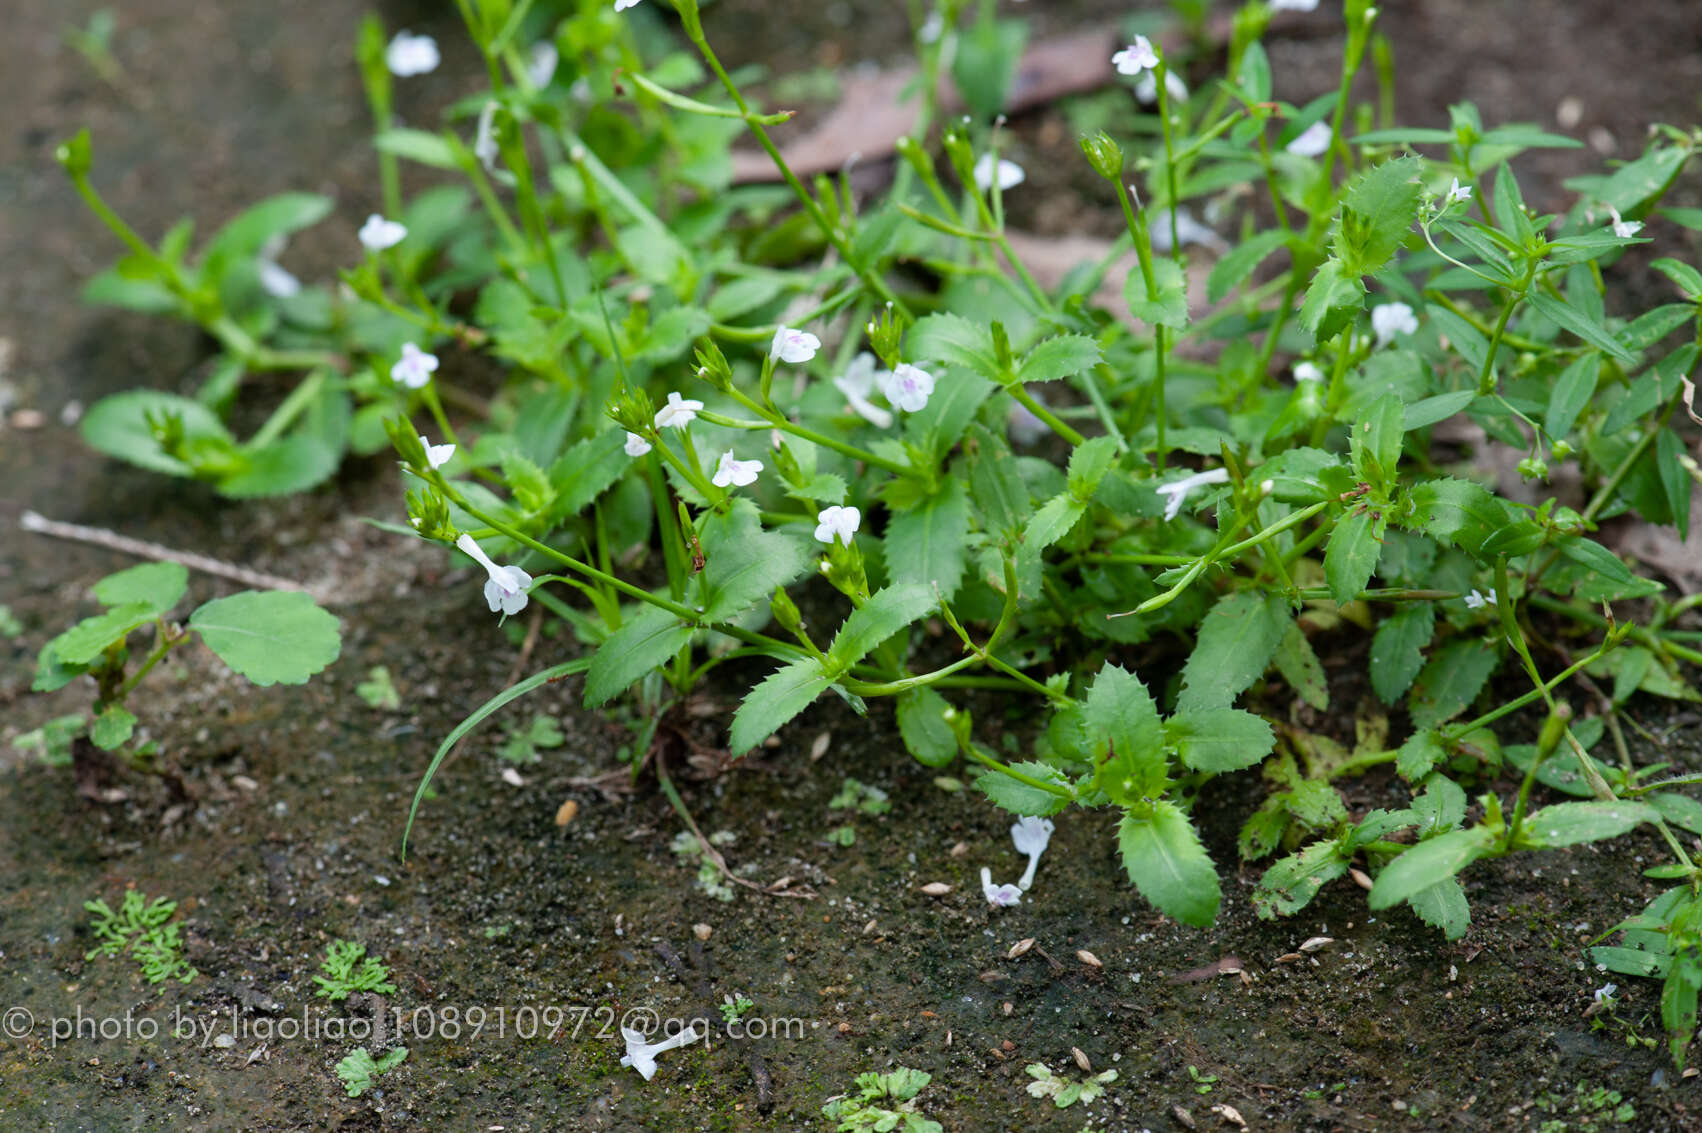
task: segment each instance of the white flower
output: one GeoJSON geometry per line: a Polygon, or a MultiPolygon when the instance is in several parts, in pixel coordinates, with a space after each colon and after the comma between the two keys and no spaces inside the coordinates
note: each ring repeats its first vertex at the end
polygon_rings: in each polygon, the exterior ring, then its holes
{"type": "Polygon", "coordinates": [[[642,0],[614,0],[614,9],[617,13],[635,6],[642,0]]]}
{"type": "Polygon", "coordinates": [[[1326,152],[1330,147],[1333,135],[1330,125],[1322,120],[1310,125],[1285,147],[1286,152],[1304,157],[1316,157],[1326,152]]]}
{"type": "MultiPolygon", "coordinates": [[[[1008,416],[1008,426],[1011,438],[1017,444],[1023,446],[1033,446],[1051,431],[1049,426],[1025,405],[1014,401],[1008,416]]],[[[1042,395],[1037,392],[1031,395],[1036,403],[1045,408],[1046,402],[1042,395]]]]}
{"type": "Polygon", "coordinates": [[[552,41],[544,40],[534,45],[530,53],[526,67],[527,78],[534,87],[542,88],[549,84],[559,63],[559,53],[552,41]]]}
{"type": "Polygon", "coordinates": [[[1497,606],[1497,595],[1493,590],[1487,593],[1481,593],[1474,588],[1464,599],[1466,607],[1473,610],[1482,609],[1488,606],[1497,606]]]}
{"type": "Polygon", "coordinates": [[[1643,226],[1641,222],[1623,220],[1618,210],[1610,205],[1609,210],[1612,220],[1611,226],[1615,236],[1621,239],[1628,239],[1633,237],[1640,231],[1643,226]]]}
{"type": "Polygon", "coordinates": [[[1470,185],[1462,186],[1455,176],[1443,202],[1444,209],[1456,202],[1470,201],[1472,194],[1472,189],[1470,185]]]}
{"type": "Polygon", "coordinates": [[[385,55],[387,68],[398,77],[410,77],[431,72],[437,68],[440,62],[439,49],[434,39],[426,35],[417,36],[404,29],[398,32],[388,44],[385,55]]]}
{"type": "Polygon", "coordinates": [[[1317,9],[1318,0],[1270,0],[1270,8],[1272,12],[1286,10],[1311,12],[1317,9]]]}
{"type": "Polygon", "coordinates": [[[376,213],[370,215],[359,231],[359,239],[363,246],[373,252],[383,251],[401,242],[407,235],[407,228],[399,222],[389,220],[376,213]]]}
{"type": "Polygon", "coordinates": [[[703,402],[695,399],[685,399],[677,392],[669,392],[667,402],[655,415],[654,424],[656,428],[672,427],[684,430],[695,419],[696,413],[704,408],[703,402]]]}
{"type": "Polygon", "coordinates": [[[1173,520],[1179,513],[1187,496],[1197,487],[1226,483],[1229,479],[1228,469],[1218,468],[1188,476],[1180,480],[1155,486],[1159,495],[1168,497],[1164,515],[1166,521],[1173,520]]]}
{"type": "Polygon", "coordinates": [[[870,352],[860,352],[848,367],[843,376],[833,379],[834,384],[845,396],[852,410],[866,420],[880,428],[890,427],[893,421],[892,413],[872,404],[868,399],[878,379],[884,381],[886,371],[876,371],[876,360],[870,352]]]}
{"type": "Polygon", "coordinates": [[[259,284],[266,294],[275,298],[289,298],[298,294],[302,286],[298,278],[263,253],[257,262],[259,284]]]}
{"type": "Polygon", "coordinates": [[[1616,996],[1618,989],[1616,984],[1608,983],[1595,990],[1593,995],[1594,1001],[1598,1004],[1606,1004],[1616,996]]]}
{"type": "Polygon", "coordinates": [[[1167,254],[1178,240],[1182,245],[1198,244],[1219,252],[1228,251],[1228,245],[1210,226],[1196,221],[1186,207],[1178,206],[1175,213],[1174,233],[1170,224],[1170,211],[1167,207],[1155,208],[1156,219],[1150,226],[1151,247],[1167,254]]]}
{"type": "MultiPolygon", "coordinates": [[[[698,1042],[704,1036],[699,1034],[695,1022],[690,1027],[656,1044],[649,1044],[644,1033],[623,1025],[621,1032],[626,1045],[626,1052],[619,1061],[622,1066],[629,1066],[638,1071],[646,1081],[650,1080],[657,1070],[656,1055],[698,1042]]],[[[640,0],[624,0],[628,6],[640,0]]],[[[622,4],[623,0],[617,0],[617,11],[622,4]]]]}
{"type": "MultiPolygon", "coordinates": [[[[999,159],[996,166],[997,182],[1000,192],[1007,190],[1023,183],[1027,175],[1021,166],[1009,160],[999,159]]],[[[983,154],[977,161],[973,170],[973,178],[978,189],[984,192],[990,190],[994,182],[995,168],[993,154],[983,154]]]]}
{"type": "Polygon", "coordinates": [[[400,359],[391,367],[390,374],[393,381],[410,389],[421,389],[427,384],[440,363],[435,355],[423,351],[412,342],[403,344],[400,359]]]}
{"type": "Polygon", "coordinates": [[[813,535],[817,541],[831,545],[837,537],[845,547],[851,546],[855,532],[860,528],[860,510],[855,507],[831,506],[818,512],[818,524],[813,535]]]}
{"type": "Polygon", "coordinates": [[[1324,375],[1318,366],[1309,361],[1300,361],[1293,366],[1293,376],[1296,382],[1319,382],[1323,380],[1324,375]]]}
{"type": "Polygon", "coordinates": [[[894,371],[882,377],[883,392],[889,402],[896,407],[912,413],[922,411],[935,388],[934,378],[928,372],[908,363],[900,363],[894,371]]]}
{"type": "Polygon", "coordinates": [[[1159,59],[1150,41],[1146,36],[1136,36],[1134,42],[1113,55],[1112,61],[1118,73],[1127,76],[1138,76],[1143,70],[1156,69],[1159,59]]]}
{"type": "Polygon", "coordinates": [[[440,445],[432,445],[424,435],[420,435],[419,439],[426,452],[427,462],[431,469],[439,469],[449,462],[456,450],[456,444],[448,443],[440,445]]]}
{"type": "Polygon", "coordinates": [[[634,458],[643,456],[650,452],[652,447],[649,441],[639,434],[627,432],[624,447],[625,454],[634,458]]]}
{"type": "Polygon", "coordinates": [[[475,136],[472,152],[487,172],[492,170],[499,153],[499,149],[494,132],[494,115],[498,107],[496,100],[487,100],[481,109],[477,121],[475,136]]]}
{"type": "MultiPolygon", "coordinates": [[[[1136,99],[1145,106],[1157,102],[1157,83],[1153,71],[1142,72],[1133,88],[1136,99]]],[[[1167,71],[1165,82],[1167,95],[1173,100],[1184,101],[1189,97],[1189,90],[1184,81],[1173,71],[1167,71]]]]}
{"type": "Polygon", "coordinates": [[[918,30],[918,38],[921,43],[930,44],[937,42],[944,29],[944,20],[943,15],[937,8],[930,12],[923,24],[918,30]]]}
{"type": "Polygon", "coordinates": [[[489,577],[484,589],[484,594],[491,611],[512,615],[524,609],[528,602],[528,590],[533,580],[529,574],[517,566],[499,566],[488,557],[469,534],[462,533],[455,542],[458,548],[485,568],[489,577]]]}
{"type": "Polygon", "coordinates": [[[1048,819],[1027,816],[1023,816],[1009,828],[1015,849],[1028,857],[1028,866],[1016,886],[1025,893],[1032,885],[1040,857],[1049,844],[1050,838],[1055,828],[1053,822],[1048,819]]]}
{"type": "Polygon", "coordinates": [[[800,364],[812,360],[822,344],[818,337],[807,332],[782,325],[777,328],[771,345],[770,358],[790,364],[800,364]]]}
{"type": "Polygon", "coordinates": [[[725,488],[729,486],[747,486],[755,482],[757,475],[764,467],[763,463],[755,460],[739,461],[732,450],[728,450],[720,456],[717,468],[712,478],[712,482],[715,486],[725,488]]]}
{"type": "Polygon", "coordinates": [[[1391,343],[1397,334],[1411,335],[1418,331],[1419,325],[1412,308],[1404,303],[1395,302],[1378,306],[1371,311],[1371,325],[1376,338],[1376,346],[1380,348],[1391,343]]]}
{"type": "Polygon", "coordinates": [[[1007,884],[996,885],[992,882],[990,868],[983,867],[980,873],[983,892],[990,905],[998,907],[1014,906],[1020,903],[1022,891],[1018,886],[1007,884]]]}

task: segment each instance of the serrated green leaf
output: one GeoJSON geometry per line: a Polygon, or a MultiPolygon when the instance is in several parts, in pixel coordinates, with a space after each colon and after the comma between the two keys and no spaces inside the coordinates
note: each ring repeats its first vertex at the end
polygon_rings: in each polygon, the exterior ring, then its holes
{"type": "Polygon", "coordinates": [[[1381,871],[1368,895],[1368,905],[1374,910],[1381,910],[1406,901],[1422,891],[1449,880],[1474,861],[1491,851],[1497,839],[1494,831],[1483,826],[1448,832],[1419,843],[1403,853],[1381,871]]]}
{"type": "Polygon", "coordinates": [[[1446,757],[1446,752],[1441,742],[1440,734],[1431,730],[1424,730],[1416,733],[1407,740],[1398,751],[1396,765],[1397,773],[1408,782],[1415,784],[1422,782],[1446,757]]]}
{"type": "Polygon", "coordinates": [[[159,613],[168,612],[180,601],[187,588],[188,570],[178,563],[161,562],[143,564],[109,575],[93,586],[93,594],[104,606],[113,607],[131,604],[146,604],[159,613]]]}
{"type": "Polygon", "coordinates": [[[120,705],[110,705],[95,718],[90,727],[89,735],[92,742],[102,750],[113,751],[130,739],[138,718],[120,705]]]}
{"type": "Polygon", "coordinates": [[[932,314],[919,320],[905,333],[905,356],[919,363],[934,360],[968,369],[996,384],[1003,380],[994,351],[989,327],[955,314],[932,314]]]}
{"type": "Polygon", "coordinates": [[[1022,541],[1025,549],[1032,552],[1040,551],[1063,539],[1086,512],[1086,505],[1078,501],[1066,492],[1052,498],[1034,512],[1023,532],[1022,541]]]}
{"type": "Polygon", "coordinates": [[[1202,620],[1194,649],[1184,669],[1183,688],[1178,701],[1179,711],[1190,712],[1230,707],[1234,699],[1265,672],[1292,619],[1286,600],[1275,594],[1264,595],[1245,591],[1223,597],[1202,620]]]}
{"type": "Polygon", "coordinates": [[[1261,919],[1292,915],[1307,906],[1324,885],[1346,873],[1349,863],[1342,855],[1340,847],[1334,839],[1316,842],[1272,864],[1261,878],[1252,896],[1253,909],[1261,919]]]}
{"type": "Polygon", "coordinates": [[[989,533],[999,535],[1020,531],[1029,519],[1032,509],[1028,486],[1017,466],[1014,455],[1004,437],[993,434],[978,423],[970,426],[966,447],[970,450],[969,477],[972,496],[981,513],[984,526],[989,533]]]}
{"type": "Polygon", "coordinates": [[[1417,214],[1422,189],[1418,181],[1423,168],[1423,162],[1415,157],[1403,157],[1382,163],[1359,175],[1350,185],[1343,199],[1342,213],[1334,243],[1335,254],[1344,262],[1348,274],[1363,275],[1378,271],[1401,245],[1417,214]]]}
{"type": "Polygon", "coordinates": [[[624,432],[619,429],[610,429],[594,437],[575,443],[549,466],[548,479],[555,495],[547,514],[553,523],[578,514],[621,477],[632,466],[633,460],[624,453],[624,432]]]}
{"type": "Polygon", "coordinates": [[[1106,475],[1117,461],[1117,443],[1112,437],[1098,437],[1086,441],[1072,449],[1067,468],[1067,490],[1076,500],[1085,503],[1091,499],[1106,475]]]}
{"type": "Polygon", "coordinates": [[[1409,492],[1410,518],[1405,521],[1407,525],[1476,555],[1486,540],[1510,523],[1507,507],[1479,485],[1468,481],[1441,479],[1419,483],[1409,492]]]}
{"type": "Polygon", "coordinates": [[[188,628],[199,633],[204,643],[233,670],[262,688],[275,683],[301,684],[331,664],[340,653],[339,619],[317,605],[306,593],[278,591],[247,591],[203,604],[189,617],[188,628]]]}
{"type": "Polygon", "coordinates": [[[1153,803],[1148,814],[1125,813],[1119,824],[1119,846],[1128,875],[1142,896],[1161,912],[1185,924],[1204,928],[1212,923],[1221,902],[1221,889],[1213,864],[1187,816],[1168,799],[1153,803]]]}
{"type": "Polygon", "coordinates": [[[155,619],[159,614],[149,602],[136,602],[119,606],[80,622],[54,638],[47,646],[62,665],[85,666],[96,660],[108,647],[124,639],[131,631],[155,619]]]}
{"type": "Polygon", "coordinates": [[[1114,801],[1127,803],[1162,793],[1169,766],[1164,750],[1164,734],[1155,702],[1138,677],[1113,664],[1106,664],[1096,675],[1083,704],[1083,719],[1096,761],[1102,764],[1098,778],[1099,785],[1114,801]]]}
{"type": "Polygon", "coordinates": [[[952,707],[939,693],[927,686],[907,690],[899,695],[896,702],[896,715],[901,737],[912,756],[925,766],[937,768],[949,765],[959,752],[956,737],[944,716],[952,707]]]}
{"type": "Polygon", "coordinates": [[[812,657],[789,663],[763,680],[751,690],[735,713],[728,746],[734,756],[743,755],[807,708],[833,682],[822,671],[821,663],[812,657]]]}
{"type": "Polygon", "coordinates": [[[1404,604],[1378,627],[1372,639],[1369,663],[1369,674],[1373,689],[1384,703],[1392,706],[1404,695],[1424,665],[1423,651],[1433,639],[1435,627],[1435,609],[1430,603],[1413,602],[1404,604]]]}
{"type": "Polygon", "coordinates": [[[1327,711],[1329,704],[1328,684],[1320,662],[1311,643],[1297,622],[1291,622],[1273,659],[1278,670],[1305,702],[1320,711],[1327,711]]]}
{"type": "Polygon", "coordinates": [[[1379,539],[1381,523],[1373,518],[1369,510],[1361,510],[1343,517],[1334,528],[1327,544],[1325,558],[1325,575],[1333,599],[1341,606],[1353,601],[1365,587],[1376,567],[1381,550],[1379,539]]]}
{"type": "Polygon", "coordinates": [[[1017,369],[1017,381],[1024,383],[1060,380],[1091,369],[1103,360],[1098,341],[1084,335],[1062,335],[1039,342],[1024,358],[1017,369]]]}
{"type": "Polygon", "coordinates": [[[217,279],[231,263],[257,256],[270,239],[295,232],[317,223],[330,213],[333,203],[332,198],[319,194],[291,192],[274,196],[249,207],[221,228],[210,241],[203,252],[200,269],[208,279],[217,279]]]}
{"type": "MultiPolygon", "coordinates": [[[[998,771],[990,769],[976,779],[975,784],[995,805],[1011,813],[1028,816],[1045,817],[1058,813],[1071,804],[1069,797],[1026,784],[998,771]]],[[[1059,770],[1047,764],[1033,760],[1010,764],[1012,769],[1034,779],[1068,789],[1068,782],[1059,770]]]]}
{"type": "Polygon", "coordinates": [[[1432,728],[1464,711],[1476,698],[1499,664],[1499,654],[1477,641],[1457,640],[1441,647],[1422,670],[1414,683],[1409,703],[1409,711],[1414,724],[1420,728],[1432,728]]]}
{"type": "Polygon", "coordinates": [[[832,673],[843,673],[883,642],[934,610],[938,600],[932,588],[921,584],[899,583],[887,587],[873,595],[863,606],[853,611],[838,631],[828,651],[827,663],[832,673]]]}
{"type": "Polygon", "coordinates": [[[1643,823],[1656,821],[1661,815],[1655,808],[1641,803],[1617,800],[1558,803],[1541,809],[1527,816],[1516,840],[1517,847],[1531,849],[1554,848],[1617,837],[1643,823]]]}
{"type": "Polygon", "coordinates": [[[55,650],[56,640],[50,640],[39,650],[36,669],[31,686],[31,692],[50,692],[62,688],[87,671],[87,664],[70,664],[60,659],[55,650]]]}
{"type": "Polygon", "coordinates": [[[883,541],[889,575],[894,582],[938,587],[941,598],[950,601],[959,589],[965,568],[965,553],[970,521],[967,491],[962,480],[952,479],[945,482],[939,492],[908,511],[897,514],[888,521],[883,541]]]}
{"type": "Polygon", "coordinates": [[[1338,259],[1330,258],[1320,266],[1310,282],[1300,312],[1300,322],[1320,346],[1330,340],[1351,324],[1363,307],[1365,292],[1359,277],[1348,273],[1338,259]]]}
{"type": "Polygon", "coordinates": [[[711,514],[704,522],[701,540],[706,562],[699,582],[703,621],[726,622],[758,602],[767,600],[776,587],[787,586],[811,568],[815,556],[798,540],[763,529],[755,508],[742,500],[740,505],[725,515],[711,514]]]}
{"type": "Polygon", "coordinates": [[[584,695],[585,706],[594,707],[603,704],[650,671],[666,664],[689,643],[695,630],[693,626],[667,610],[651,606],[646,606],[626,620],[599,648],[587,673],[584,695]]]}
{"type": "Polygon", "coordinates": [[[1183,329],[1188,323],[1187,281],[1181,266],[1168,257],[1161,258],[1155,257],[1152,264],[1156,293],[1150,298],[1143,274],[1134,270],[1128,274],[1124,289],[1125,298],[1133,317],[1149,325],[1183,329]]]}
{"type": "Polygon", "coordinates": [[[1449,878],[1409,896],[1408,903],[1414,913],[1427,924],[1442,931],[1446,940],[1454,941],[1462,938],[1470,924],[1470,909],[1463,888],[1456,878],[1449,878]]]}
{"type": "Polygon", "coordinates": [[[1219,774],[1254,766],[1270,754],[1276,740],[1269,722],[1251,713],[1232,708],[1178,713],[1165,721],[1163,730],[1166,740],[1175,747],[1178,755],[1185,764],[1196,771],[1219,774]]]}

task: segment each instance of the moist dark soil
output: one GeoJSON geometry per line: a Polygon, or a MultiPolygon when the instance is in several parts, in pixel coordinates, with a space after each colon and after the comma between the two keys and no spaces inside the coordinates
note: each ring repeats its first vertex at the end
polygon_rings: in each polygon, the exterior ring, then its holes
{"type": "MultiPolygon", "coordinates": [[[[332,488],[244,506],[92,456],[64,422],[101,395],[132,386],[192,389],[209,349],[192,328],[80,306],[76,290],[119,249],[85,214],[52,162],[53,145],[86,123],[94,132],[98,183],[145,234],[192,213],[206,232],[261,196],[293,188],[333,194],[335,217],[294,244],[287,263],[302,275],[329,273],[376,199],[365,112],[349,55],[359,10],[338,0],[129,3],[117,11],[121,83],[106,85],[59,41],[64,26],[86,25],[95,3],[17,0],[0,44],[0,265],[0,401],[0,595],[24,628],[0,646],[0,742],[87,703],[79,689],[28,694],[35,651],[89,603],[88,585],[133,559],[20,531],[24,508],[330,586],[346,637],[339,664],[304,688],[254,689],[193,652],[160,676],[144,725],[185,775],[192,806],[155,780],[126,776],[106,804],[79,799],[71,773],[0,747],[0,1014],[0,1093],[4,1129],[826,1129],[820,1107],[862,1072],[912,1066],[935,1076],[917,1104],[951,1131],[1229,1128],[1228,1106],[1253,1129],[1702,1129],[1702,1097],[1660,1049],[1658,986],[1625,979],[1612,1016],[1586,1017],[1599,975],[1583,946],[1656,892],[1639,872],[1666,853],[1653,835],[1477,866],[1466,877],[1474,924],[1452,945],[1402,911],[1373,917],[1345,879],[1292,921],[1259,921],[1248,899],[1259,868],[1237,866],[1234,835],[1263,789],[1252,781],[1216,788],[1198,808],[1226,893],[1213,929],[1182,928],[1153,914],[1121,877],[1110,814],[1066,814],[1032,891],[1017,908],[990,911],[979,894],[978,869],[1018,873],[1002,815],[908,759],[883,705],[865,719],[823,701],[756,758],[719,770],[711,753],[739,691],[729,678],[660,731],[683,801],[741,878],[816,896],[777,898],[734,885],[722,901],[669,846],[684,824],[652,781],[607,780],[631,734],[619,717],[580,710],[576,679],[549,686],[470,737],[438,777],[404,862],[398,850],[409,799],[439,738],[513,678],[573,654],[547,633],[526,659],[483,607],[475,579],[358,521],[397,515],[401,490],[387,461],[352,461],[332,488]],[[135,890],[178,900],[195,982],[150,987],[128,960],[96,958],[82,902],[135,890]],[[652,1082],[619,1065],[619,1020],[710,1017],[723,996],[743,994],[754,1039],[668,1053],[652,1082]],[[313,977],[329,940],[358,940],[393,969],[394,992],[339,1004],[315,997],[313,977]],[[1079,1077],[1072,1052],[1120,1075],[1098,1102],[1064,1110],[1024,1092],[1030,1062],[1079,1077]],[[361,1098],[347,1098],[332,1068],[358,1044],[377,1052],[400,1041],[410,1057],[361,1098]],[[536,711],[557,717],[567,742],[518,767],[496,754],[504,732],[536,711]],[[845,817],[827,804],[847,776],[888,791],[892,812],[857,818],[851,847],[824,838],[845,817]],[[394,674],[402,709],[369,709],[354,689],[375,664],[394,674]]],[[[1553,122],[1562,98],[1581,100],[1576,132],[1607,153],[1633,156],[1647,121],[1702,118],[1702,17],[1690,2],[1436,3],[1387,4],[1403,121],[1440,125],[1450,102],[1475,100],[1487,119],[1553,122]]],[[[707,22],[731,61],[787,70],[897,59],[904,34],[891,4],[718,2],[707,22]]],[[[1048,107],[1020,121],[1036,225],[1053,233],[1104,228],[1107,202],[1071,167],[1062,111],[1048,107]]],[[[385,22],[437,35],[445,67],[404,87],[399,113],[422,124],[479,80],[449,4],[384,3],[385,22]]],[[[1281,96],[1300,102],[1330,85],[1340,47],[1332,4],[1281,23],[1269,46],[1281,96]]],[[[1633,702],[1635,758],[1702,770],[1699,718],[1659,702],[1633,702]]],[[[1520,167],[1537,208],[1564,206],[1563,182],[1600,154],[1537,154],[1520,167]]],[[[1030,4],[1046,31],[1123,18],[1126,4],[1030,4]]],[[[1354,653],[1323,650],[1344,715],[1360,696],[1354,653]]],[[[1353,788],[1355,808],[1404,803],[1399,783],[1376,773],[1353,788]]],[[[1027,725],[990,704],[977,713],[991,743],[1027,725]]],[[[1694,243],[1654,225],[1663,248],[1697,259],[1694,243]]],[[[192,601],[229,591],[197,575],[192,601]]],[[[1630,264],[1623,287],[1652,287],[1630,264]]]]}

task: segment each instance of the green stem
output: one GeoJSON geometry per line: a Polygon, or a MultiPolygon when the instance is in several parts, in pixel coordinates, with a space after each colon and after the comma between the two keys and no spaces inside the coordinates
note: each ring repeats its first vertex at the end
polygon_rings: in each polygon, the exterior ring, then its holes
{"type": "Polygon", "coordinates": [[[295,386],[291,392],[247,443],[248,449],[259,449],[276,440],[319,395],[328,377],[324,370],[317,370],[295,386]]]}

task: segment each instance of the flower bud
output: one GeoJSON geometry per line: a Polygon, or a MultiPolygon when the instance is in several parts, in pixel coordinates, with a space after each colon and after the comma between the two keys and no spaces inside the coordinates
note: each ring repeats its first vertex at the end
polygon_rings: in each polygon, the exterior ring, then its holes
{"type": "Polygon", "coordinates": [[[703,347],[694,352],[698,365],[697,376],[721,392],[727,392],[732,384],[733,377],[730,365],[717,345],[711,339],[705,338],[703,347]]]}
{"type": "Polygon", "coordinates": [[[1551,448],[1551,456],[1554,460],[1563,461],[1571,456],[1574,450],[1570,443],[1564,440],[1555,441],[1551,448]]]}
{"type": "Polygon", "coordinates": [[[1094,134],[1085,134],[1080,137],[1079,143],[1083,152],[1093,169],[1103,178],[1114,181],[1121,177],[1124,159],[1123,151],[1113,139],[1102,130],[1094,134]]]}
{"type": "Polygon", "coordinates": [[[629,432],[644,435],[653,430],[655,411],[653,404],[645,391],[631,386],[623,379],[617,385],[606,411],[609,416],[629,432]]]}
{"type": "Polygon", "coordinates": [[[776,587],[770,603],[771,612],[777,624],[790,633],[796,635],[802,632],[803,621],[799,610],[783,587],[776,587]]]}
{"type": "Polygon", "coordinates": [[[1518,464],[1517,469],[1521,478],[1529,480],[1534,479],[1546,480],[1548,476],[1548,466],[1545,461],[1537,457],[1528,457],[1521,460],[1518,464]]]}
{"type": "Polygon", "coordinates": [[[900,349],[903,327],[895,317],[890,304],[868,324],[867,330],[872,350],[889,370],[895,370],[902,360],[900,349]]]}
{"type": "Polygon", "coordinates": [[[79,180],[86,176],[92,164],[92,146],[88,129],[84,128],[56,149],[56,159],[71,177],[79,180]]]}
{"type": "Polygon", "coordinates": [[[422,537],[443,542],[453,542],[459,534],[451,523],[448,504],[435,488],[411,489],[406,494],[406,502],[411,524],[422,537]]]}

